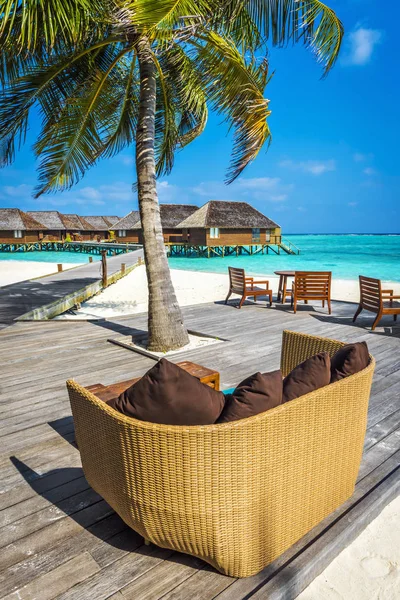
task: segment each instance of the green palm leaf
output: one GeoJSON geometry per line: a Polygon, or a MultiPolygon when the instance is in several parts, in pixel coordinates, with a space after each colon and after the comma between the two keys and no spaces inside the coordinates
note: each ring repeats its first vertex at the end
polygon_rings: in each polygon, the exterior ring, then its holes
{"type": "Polygon", "coordinates": [[[203,44],[195,43],[199,65],[208,99],[216,112],[224,115],[227,122],[234,131],[234,142],[231,166],[228,174],[227,183],[232,182],[257,155],[263,144],[271,139],[271,134],[267,121],[270,111],[268,107],[269,101],[263,97],[264,88],[267,81],[268,65],[264,60],[259,66],[252,60],[246,62],[233,43],[213,32],[209,32],[201,37],[203,44]]]}
{"type": "Polygon", "coordinates": [[[306,45],[311,47],[315,53],[318,61],[324,65],[324,75],[330,70],[337,59],[344,33],[342,23],[333,10],[318,0],[245,0],[244,4],[247,11],[267,40],[271,40],[273,45],[282,46],[291,41],[296,42],[302,41],[306,45]]]}
{"type": "Polygon", "coordinates": [[[91,77],[86,79],[84,83],[76,87],[76,92],[63,104],[59,104],[59,116],[57,122],[51,121],[50,126],[45,126],[41,138],[35,147],[36,152],[41,159],[39,166],[39,185],[36,192],[36,196],[50,191],[68,189],[81,178],[89,167],[93,165],[101,154],[104,147],[104,140],[110,128],[110,120],[114,119],[114,114],[110,110],[110,103],[104,100],[120,89],[121,81],[120,72],[112,74],[124,56],[130,50],[126,48],[120,49],[109,46],[106,53],[97,61],[91,77]]]}
{"type": "Polygon", "coordinates": [[[101,0],[26,0],[22,2],[18,0],[0,0],[0,48],[11,41],[14,47],[14,51],[23,50],[31,51],[43,46],[52,47],[57,43],[75,44],[89,33],[93,36],[93,30],[101,24],[106,19],[106,3],[101,0]]]}

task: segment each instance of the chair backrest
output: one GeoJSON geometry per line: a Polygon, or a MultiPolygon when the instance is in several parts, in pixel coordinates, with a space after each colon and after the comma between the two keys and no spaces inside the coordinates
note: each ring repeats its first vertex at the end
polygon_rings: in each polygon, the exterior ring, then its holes
{"type": "Polygon", "coordinates": [[[330,297],[331,280],[332,272],[304,271],[295,271],[295,290],[296,298],[317,296],[322,298],[323,297],[327,299],[330,297]]]}
{"type": "Polygon", "coordinates": [[[236,268],[228,267],[230,282],[230,288],[234,293],[238,293],[242,294],[245,289],[245,273],[244,269],[240,268],[236,268]]]}
{"type": "Polygon", "coordinates": [[[360,303],[364,308],[373,312],[379,310],[381,303],[381,282],[379,279],[371,278],[363,276],[359,276],[360,292],[360,303]]]}

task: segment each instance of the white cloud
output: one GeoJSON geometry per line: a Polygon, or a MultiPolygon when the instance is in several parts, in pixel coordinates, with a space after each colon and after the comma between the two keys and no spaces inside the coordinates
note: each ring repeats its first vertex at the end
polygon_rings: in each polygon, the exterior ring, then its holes
{"type": "Polygon", "coordinates": [[[280,167],[287,168],[294,170],[298,170],[318,176],[324,173],[336,170],[336,164],[334,160],[330,159],[331,160],[321,161],[310,160],[308,161],[301,161],[297,162],[292,160],[285,160],[280,162],[279,165],[280,167]]]}
{"type": "Polygon", "coordinates": [[[157,181],[157,188],[158,198],[160,203],[182,203],[181,197],[181,193],[178,187],[169,183],[167,180],[157,181]]]}
{"type": "Polygon", "coordinates": [[[28,196],[32,194],[33,186],[26,184],[21,184],[17,186],[4,186],[1,192],[7,196],[12,197],[19,198],[28,196]]]}
{"type": "Polygon", "coordinates": [[[373,159],[374,158],[374,154],[372,153],[363,153],[357,152],[353,154],[353,160],[356,162],[365,162],[373,159]]]}
{"type": "Polygon", "coordinates": [[[274,202],[281,202],[285,201],[288,197],[288,195],[286,194],[277,194],[279,195],[274,195],[270,196],[270,200],[274,202]]]}
{"type": "Polygon", "coordinates": [[[258,177],[254,178],[240,178],[228,186],[219,181],[213,181],[203,182],[191,189],[191,192],[208,200],[216,199],[225,200],[252,201],[250,200],[269,201],[277,203],[284,202],[288,197],[290,192],[294,189],[294,185],[285,183],[278,177],[258,177]]]}
{"type": "Polygon", "coordinates": [[[92,200],[99,199],[100,197],[100,193],[97,188],[90,187],[86,187],[79,190],[79,195],[84,198],[92,200]]]}
{"type": "Polygon", "coordinates": [[[268,190],[275,189],[280,182],[280,178],[261,177],[259,178],[240,178],[234,183],[231,185],[236,186],[240,189],[250,190],[255,189],[258,191],[263,190],[268,190]]]}
{"type": "Polygon", "coordinates": [[[367,176],[372,176],[377,174],[377,172],[374,168],[368,167],[363,170],[364,174],[369,175],[367,176]]]}
{"type": "Polygon", "coordinates": [[[375,48],[382,40],[383,35],[381,31],[376,29],[366,28],[359,25],[348,35],[347,42],[347,49],[341,61],[343,65],[362,66],[368,64],[375,48]]]}
{"type": "Polygon", "coordinates": [[[115,182],[112,184],[99,186],[98,190],[100,193],[102,199],[106,201],[133,202],[136,198],[136,194],[133,192],[132,185],[127,183],[121,182],[115,182]]]}

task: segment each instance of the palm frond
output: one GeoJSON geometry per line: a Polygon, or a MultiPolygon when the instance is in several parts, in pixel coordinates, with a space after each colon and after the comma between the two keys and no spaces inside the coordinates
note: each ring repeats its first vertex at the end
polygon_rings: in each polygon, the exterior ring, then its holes
{"type": "MultiPolygon", "coordinates": [[[[168,96],[170,100],[174,119],[174,127],[168,132],[175,135],[169,153],[183,147],[195,139],[203,131],[207,121],[208,114],[205,93],[201,76],[194,61],[193,62],[180,45],[175,44],[166,52],[162,53],[158,61],[160,72],[167,74],[163,78],[164,87],[168,87],[168,96]]],[[[165,161],[158,161],[158,173],[167,174],[174,163],[169,159],[169,168],[165,161]]]]}
{"type": "Polygon", "coordinates": [[[120,91],[122,72],[112,73],[129,49],[125,47],[121,49],[109,46],[99,62],[97,61],[91,77],[87,77],[82,85],[77,86],[75,94],[71,97],[59,108],[56,121],[52,120],[45,126],[39,141],[35,147],[36,154],[40,157],[41,161],[39,165],[39,185],[36,191],[36,196],[52,191],[67,189],[74,185],[84,174],[87,169],[95,164],[104,147],[104,139],[107,135],[110,128],[110,122],[114,117],[115,105],[110,104],[106,99],[120,91]]]}
{"type": "Polygon", "coordinates": [[[132,22],[139,27],[154,28],[154,27],[170,29],[178,25],[187,24],[192,24],[200,19],[212,17],[212,11],[215,0],[130,0],[124,3],[124,8],[130,11],[132,18],[132,22]]]}
{"type": "Polygon", "coordinates": [[[316,54],[317,60],[323,64],[325,75],[332,68],[338,56],[344,34],[343,25],[333,10],[319,0],[245,0],[244,4],[249,14],[267,40],[271,40],[273,45],[280,46],[284,45],[291,41],[296,42],[302,41],[306,46],[310,46],[316,54]]]}
{"type": "Polygon", "coordinates": [[[135,72],[136,66],[136,56],[129,57],[130,67],[126,68],[125,76],[121,80],[121,85],[124,91],[120,96],[116,94],[110,94],[108,98],[109,102],[115,104],[114,108],[110,106],[109,113],[111,116],[107,126],[108,131],[99,158],[108,158],[114,156],[120,152],[125,148],[130,146],[135,140],[139,106],[139,87],[138,76],[135,72]]]}
{"type": "Polygon", "coordinates": [[[201,37],[203,43],[192,42],[195,47],[207,97],[216,112],[224,115],[227,122],[234,131],[234,141],[231,164],[228,174],[227,183],[231,183],[256,156],[265,142],[270,141],[271,135],[267,120],[270,113],[268,100],[264,98],[264,86],[268,79],[268,65],[266,61],[262,61],[259,65],[253,60],[247,61],[239,52],[233,43],[214,32],[209,32],[201,37]]]}
{"type": "MultiPolygon", "coordinates": [[[[109,38],[72,55],[51,57],[48,63],[35,63],[27,73],[8,82],[0,97],[0,166],[5,166],[13,162],[15,154],[15,141],[19,148],[25,140],[25,135],[30,111],[40,98],[43,110],[46,105],[46,98],[61,94],[65,100],[69,98],[77,81],[83,81],[90,71],[90,60],[83,64],[82,59],[104,47],[118,43],[119,39],[109,38]]],[[[48,109],[49,118],[54,118],[53,106],[52,103],[48,109]]]]}
{"type": "Polygon", "coordinates": [[[33,1],[7,0],[0,0],[0,48],[4,47],[11,42],[16,53],[22,51],[31,51],[44,46],[50,48],[61,41],[69,45],[76,45],[84,36],[109,20],[107,3],[100,0],[37,0],[33,1]]]}

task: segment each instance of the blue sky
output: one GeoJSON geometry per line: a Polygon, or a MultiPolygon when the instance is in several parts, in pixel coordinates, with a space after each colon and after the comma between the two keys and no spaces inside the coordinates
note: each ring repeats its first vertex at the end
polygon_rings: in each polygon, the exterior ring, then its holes
{"type": "MultiPolygon", "coordinates": [[[[201,137],[177,155],[173,172],[159,181],[160,201],[201,205],[211,199],[246,200],[282,225],[284,233],[369,233],[400,233],[400,220],[396,201],[399,193],[398,146],[399,134],[398,103],[400,87],[398,72],[399,45],[397,27],[400,17],[400,6],[392,2],[389,11],[384,11],[377,0],[331,0],[330,6],[335,9],[344,23],[346,35],[340,59],[327,79],[321,80],[321,70],[310,52],[301,47],[271,50],[270,64],[275,73],[266,92],[272,112],[270,119],[273,140],[268,152],[262,150],[254,163],[230,187],[223,184],[231,149],[231,141],[221,120],[211,114],[207,128],[201,137]]],[[[122,216],[137,208],[137,198],[130,187],[135,179],[133,149],[101,163],[86,174],[83,180],[70,191],[34,200],[30,193],[36,182],[35,161],[29,146],[34,142],[34,122],[30,138],[13,165],[0,171],[0,207],[20,207],[24,210],[57,210],[82,214],[117,214],[122,216]]]]}

